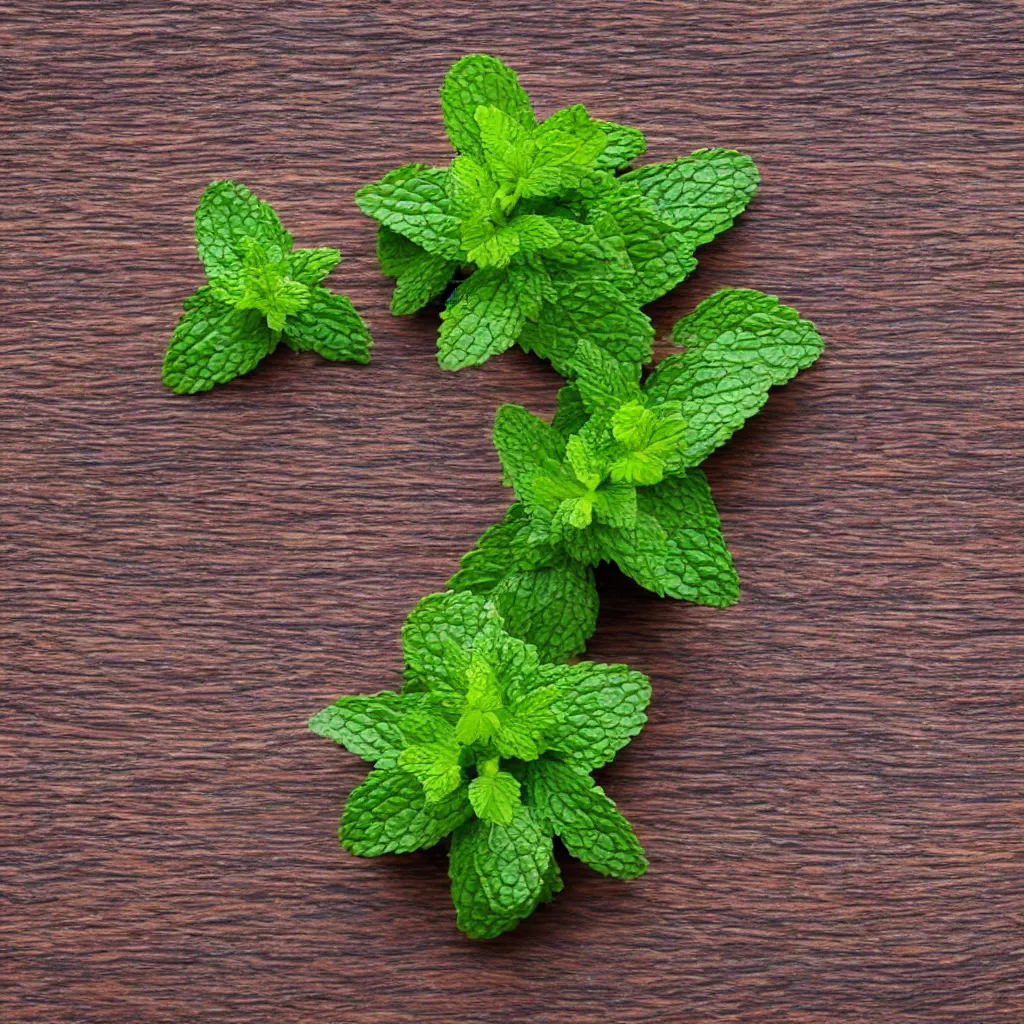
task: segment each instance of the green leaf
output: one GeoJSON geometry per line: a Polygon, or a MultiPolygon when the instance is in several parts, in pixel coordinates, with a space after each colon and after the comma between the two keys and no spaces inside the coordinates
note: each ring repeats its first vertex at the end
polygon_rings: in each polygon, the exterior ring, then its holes
{"type": "Polygon", "coordinates": [[[501,460],[504,484],[511,485],[520,475],[539,469],[547,459],[561,462],[565,449],[564,442],[551,425],[540,419],[521,406],[506,403],[497,410],[493,431],[493,442],[501,460]]]}
{"type": "Polygon", "coordinates": [[[402,640],[407,670],[407,679],[427,679],[452,680],[448,644],[453,643],[468,650],[472,648],[474,640],[489,625],[494,625],[498,620],[497,614],[483,598],[467,592],[454,593],[448,592],[428,595],[421,600],[409,615],[402,630],[402,640]]]}
{"type": "Polygon", "coordinates": [[[339,831],[339,838],[344,848],[359,856],[406,853],[432,846],[472,817],[473,812],[466,791],[462,789],[439,801],[428,805],[422,785],[414,776],[396,769],[371,772],[364,783],[352,791],[346,804],[339,831]]]}
{"type": "Polygon", "coordinates": [[[559,752],[566,763],[581,770],[590,771],[611,761],[617,752],[639,733],[646,721],[645,711],[651,696],[650,682],[644,674],[629,670],[626,666],[583,662],[573,665],[543,665],[538,673],[538,680],[545,685],[558,685],[562,695],[556,707],[563,720],[549,732],[548,747],[559,752]]]}
{"type": "Polygon", "coordinates": [[[529,801],[537,816],[547,820],[564,843],[569,853],[602,874],[622,879],[632,879],[644,874],[649,866],[643,850],[629,823],[590,776],[549,758],[543,758],[528,765],[527,773],[529,801]]]}
{"type": "Polygon", "coordinates": [[[505,183],[515,183],[528,172],[535,151],[530,132],[513,117],[495,106],[479,106],[473,114],[478,126],[480,142],[486,159],[487,170],[499,181],[505,183]]]}
{"type": "Polygon", "coordinates": [[[683,476],[667,478],[657,485],[639,490],[638,503],[641,511],[654,517],[679,550],[683,569],[678,585],[667,592],[669,596],[715,607],[726,607],[736,602],[740,597],[739,581],[723,536],[719,517],[705,476],[700,470],[690,469],[683,476]]]}
{"type": "Polygon", "coordinates": [[[449,71],[441,88],[441,105],[448,134],[453,146],[458,152],[468,154],[481,164],[486,159],[475,111],[480,107],[493,107],[505,113],[525,128],[532,129],[536,124],[527,93],[519,86],[515,72],[494,57],[478,54],[462,57],[449,71]]]}
{"type": "Polygon", "coordinates": [[[576,354],[580,338],[587,338],[621,361],[634,366],[639,376],[639,366],[650,360],[654,333],[650,320],[613,285],[605,281],[581,281],[572,285],[556,284],[551,299],[544,302],[534,330],[520,339],[522,346],[548,360],[562,376],[575,376],[577,364],[576,354]]]}
{"type": "Polygon", "coordinates": [[[780,304],[775,297],[744,289],[723,289],[699,305],[696,310],[677,324],[673,332],[674,343],[688,345],[686,353],[665,358],[647,381],[645,390],[652,403],[682,402],[682,417],[687,421],[686,444],[682,459],[685,465],[695,466],[733,434],[751,416],[761,409],[772,386],[783,384],[801,370],[811,365],[823,350],[823,343],[811,322],[800,319],[796,311],[780,304]]]}
{"type": "Polygon", "coordinates": [[[372,696],[347,696],[328,706],[310,719],[309,727],[316,734],[332,740],[358,756],[375,763],[378,768],[396,767],[398,755],[405,745],[401,724],[411,713],[428,707],[426,696],[418,694],[401,694],[386,690],[372,696]]]}
{"type": "Polygon", "coordinates": [[[622,175],[621,182],[637,184],[645,196],[654,202],[662,218],[680,230],[690,251],[707,242],[731,226],[734,220],[744,209],[757,188],[759,175],[753,161],[748,157],[731,149],[698,150],[687,157],[668,163],[648,165],[622,175]]]}
{"type": "MultiPolygon", "coordinates": [[[[512,546],[513,539],[522,527],[522,522],[518,517],[489,527],[481,536],[472,550],[462,557],[459,570],[446,585],[454,591],[468,591],[474,594],[487,595],[500,583],[515,563],[512,546]]],[[[509,629],[513,635],[519,635],[515,629],[509,629]]]]}
{"type": "Polygon", "coordinates": [[[268,328],[262,314],[255,310],[239,311],[232,306],[214,299],[210,286],[204,286],[183,303],[185,312],[174,331],[164,359],[163,383],[179,394],[190,394],[209,390],[217,384],[227,382],[252,370],[262,359],[276,349],[277,339],[268,328]]]}
{"type": "MultiPolygon", "coordinates": [[[[545,868],[542,883],[537,898],[528,900],[513,911],[495,910],[485,892],[477,859],[478,850],[486,853],[492,823],[475,819],[461,826],[453,833],[449,862],[452,898],[457,912],[458,927],[472,939],[490,939],[510,930],[533,912],[539,902],[549,900],[562,886],[557,866],[552,856],[545,868]]],[[[489,870],[488,858],[483,857],[484,870],[489,870]]]]}
{"type": "Polygon", "coordinates": [[[330,248],[314,248],[312,249],[297,249],[288,256],[288,260],[291,276],[297,281],[307,286],[312,286],[320,283],[341,260],[341,255],[338,250],[330,248]]]}
{"type": "Polygon", "coordinates": [[[333,293],[320,286],[314,286],[310,291],[310,301],[306,307],[287,319],[285,326],[285,337],[288,344],[297,351],[313,350],[326,359],[337,361],[351,361],[363,364],[369,363],[372,340],[368,329],[349,299],[344,295],[333,293]]]}
{"type": "Polygon", "coordinates": [[[653,205],[638,200],[632,190],[624,188],[602,201],[601,208],[614,217],[633,271],[628,287],[620,280],[616,283],[641,306],[661,297],[683,280],[697,267],[697,261],[693,254],[693,246],[686,234],[665,221],[653,205]]]}
{"type": "Polygon", "coordinates": [[[497,911],[514,912],[535,902],[541,895],[548,866],[553,854],[551,835],[540,827],[527,807],[520,805],[515,811],[512,821],[507,827],[488,822],[484,840],[476,845],[474,859],[485,895],[491,907],[497,911]]]}
{"type": "Polygon", "coordinates": [[[520,805],[520,783],[515,777],[506,772],[498,771],[493,774],[481,774],[471,781],[468,788],[469,799],[478,818],[506,827],[512,823],[516,810],[520,805]]]}
{"type": "Polygon", "coordinates": [[[593,569],[578,562],[563,559],[560,564],[531,570],[515,568],[508,569],[490,591],[490,597],[502,618],[509,633],[536,647],[540,658],[545,661],[561,662],[583,651],[596,627],[599,603],[593,569]]]}
{"type": "Polygon", "coordinates": [[[390,307],[391,312],[396,315],[412,314],[426,305],[445,289],[458,267],[457,263],[442,256],[433,255],[415,243],[382,224],[377,235],[377,252],[382,272],[397,279],[390,307]]]}
{"type": "Polygon", "coordinates": [[[367,215],[414,242],[430,253],[452,260],[458,257],[461,247],[459,221],[451,215],[445,190],[446,171],[414,162],[390,172],[381,180],[363,187],[355,195],[356,204],[367,215]]]}
{"type": "Polygon", "coordinates": [[[399,754],[398,767],[412,774],[422,783],[428,805],[441,800],[459,789],[462,782],[462,771],[460,763],[461,748],[452,731],[451,737],[430,742],[412,743],[399,754]]]}
{"type": "Polygon", "coordinates": [[[521,267],[512,266],[505,270],[495,269],[477,270],[456,289],[448,306],[441,314],[442,323],[438,341],[438,363],[444,369],[454,370],[483,363],[489,358],[506,350],[517,340],[528,318],[536,313],[542,299],[544,282],[537,272],[521,267]]]}
{"type": "Polygon", "coordinates": [[[638,129],[629,126],[603,121],[596,121],[595,124],[604,132],[606,140],[605,148],[595,162],[595,166],[601,169],[616,171],[626,166],[634,159],[646,152],[646,141],[642,132],[638,129]]]}
{"type": "Polygon", "coordinates": [[[241,270],[241,247],[244,239],[252,239],[268,249],[276,249],[279,256],[287,255],[292,249],[292,238],[283,228],[276,214],[270,205],[256,197],[246,186],[230,181],[217,181],[205,189],[196,210],[195,221],[197,249],[211,285],[230,280],[241,270]]]}
{"type": "Polygon", "coordinates": [[[622,405],[639,397],[641,393],[639,385],[640,367],[638,363],[625,363],[584,337],[577,345],[574,361],[578,376],[575,385],[585,413],[607,413],[619,409],[622,405]]]}
{"type": "MultiPolygon", "coordinates": [[[[578,381],[558,389],[556,412],[551,426],[565,438],[581,429],[588,419],[589,415],[582,398],[578,381]]],[[[582,353],[582,345],[577,345],[577,357],[582,353]]],[[[614,360],[616,366],[623,365],[614,360]]]]}
{"type": "Polygon", "coordinates": [[[596,537],[603,559],[615,562],[622,572],[647,589],[661,596],[677,592],[682,585],[682,575],[686,572],[680,551],[654,517],[638,511],[633,528],[612,528],[597,526],[596,537]]]}

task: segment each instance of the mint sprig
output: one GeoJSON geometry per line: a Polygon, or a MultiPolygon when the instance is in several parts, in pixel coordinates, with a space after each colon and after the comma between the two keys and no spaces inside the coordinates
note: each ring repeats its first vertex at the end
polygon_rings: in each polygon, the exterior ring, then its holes
{"type": "Polygon", "coordinates": [[[184,303],[184,313],[172,336],[164,361],[163,382],[179,394],[202,392],[250,371],[282,341],[295,351],[314,351],[328,359],[369,363],[370,334],[349,299],[320,285],[341,258],[336,248],[293,249],[292,235],[285,231],[273,209],[240,184],[223,180],[210,185],[204,192],[196,212],[196,244],[209,281],[184,303]]]}
{"type": "Polygon", "coordinates": [[[656,594],[723,608],[739,598],[739,582],[706,477],[697,466],[764,404],[772,387],[782,384],[816,360],[824,346],[813,325],[773,297],[746,289],[723,289],[677,323],[672,338],[687,351],[664,359],[644,383],[637,371],[587,340],[580,341],[577,380],[559,392],[558,412],[550,425],[515,404],[499,408],[493,434],[506,482],[514,488],[517,499],[502,524],[487,529],[448,586],[490,598],[512,633],[537,646],[542,656],[558,662],[581,652],[596,625],[598,602],[593,568],[603,561],[616,564],[622,572],[656,594]]]}
{"type": "Polygon", "coordinates": [[[397,169],[357,192],[357,205],[381,224],[377,248],[383,272],[397,278],[391,312],[410,314],[448,291],[438,341],[439,365],[452,370],[483,362],[516,343],[550,361],[563,376],[574,377],[579,369],[578,342],[583,336],[627,364],[643,365],[651,359],[653,328],[640,306],[662,296],[696,267],[695,249],[732,224],[755,191],[759,177],[751,159],[732,150],[702,150],[681,159],[628,171],[629,164],[646,150],[644,135],[638,129],[592,118],[582,105],[570,106],[539,122],[514,71],[492,56],[478,54],[462,58],[450,70],[441,89],[441,105],[449,138],[458,155],[446,169],[415,163],[397,169]]]}
{"type": "Polygon", "coordinates": [[[471,938],[488,939],[511,929],[562,888],[552,840],[558,835],[570,853],[605,875],[629,879],[643,874],[648,864],[632,828],[589,774],[607,762],[641,730],[650,696],[649,679],[622,666],[588,663],[557,665],[543,662],[534,647],[509,635],[492,604],[472,594],[446,592],[425,597],[411,613],[402,632],[407,675],[401,692],[342,698],[310,719],[311,729],[375,764],[366,781],[350,793],[338,831],[343,847],[361,857],[410,852],[435,845],[450,834],[450,873],[458,926],[471,938]]]}

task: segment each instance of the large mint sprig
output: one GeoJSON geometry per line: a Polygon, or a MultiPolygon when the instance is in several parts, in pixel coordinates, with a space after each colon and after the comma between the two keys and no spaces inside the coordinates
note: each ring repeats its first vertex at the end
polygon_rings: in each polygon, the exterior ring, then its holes
{"type": "Polygon", "coordinates": [[[623,666],[584,662],[570,666],[543,663],[534,647],[510,636],[490,602],[468,593],[447,593],[426,596],[410,615],[402,632],[407,675],[401,694],[388,690],[372,696],[344,697],[314,716],[309,727],[375,765],[364,783],[350,793],[338,831],[343,847],[360,856],[402,853],[433,846],[450,834],[450,874],[458,927],[474,939],[490,938],[510,930],[563,887],[553,852],[553,836],[558,836],[570,853],[605,875],[635,879],[648,865],[633,829],[589,773],[607,762],[642,729],[651,692],[648,678],[623,666]]]}
{"type": "Polygon", "coordinates": [[[441,366],[450,370],[481,363],[516,343],[550,361],[563,376],[573,377],[578,369],[578,341],[583,336],[622,362],[638,367],[651,359],[653,329],[639,307],[666,293],[695,268],[694,249],[731,225],[753,195],[759,177],[751,159],[731,150],[701,150],[686,158],[621,173],[646,147],[644,136],[637,129],[591,118],[582,104],[566,108],[539,122],[513,70],[488,55],[470,55],[451,67],[440,94],[448,135],[458,155],[447,169],[414,163],[399,168],[356,193],[359,208],[379,222],[378,253],[383,272],[396,278],[392,313],[413,313],[456,284],[442,313],[437,355],[441,366]]]}
{"type": "Polygon", "coordinates": [[[696,467],[764,404],[772,387],[783,384],[821,355],[823,344],[813,325],[771,296],[750,290],[726,289],[715,294],[675,325],[673,340],[687,351],[664,359],[645,383],[629,368],[589,342],[581,342],[578,379],[559,393],[558,411],[551,425],[513,404],[500,408],[493,431],[506,482],[514,488],[517,500],[502,523],[487,529],[448,586],[489,597],[513,634],[535,645],[545,658],[558,662],[582,651],[596,624],[598,601],[592,568],[605,560],[654,593],[713,606],[728,606],[739,598],[739,583],[705,474],[696,467]]]}
{"type": "Polygon", "coordinates": [[[163,368],[163,382],[181,395],[204,391],[250,371],[282,341],[295,351],[313,350],[327,359],[369,363],[370,333],[348,298],[325,289],[320,283],[341,259],[338,249],[293,249],[292,235],[285,231],[273,209],[240,184],[224,180],[210,185],[202,195],[195,217],[197,248],[209,282],[183,303],[185,311],[171,338],[163,368]]]}

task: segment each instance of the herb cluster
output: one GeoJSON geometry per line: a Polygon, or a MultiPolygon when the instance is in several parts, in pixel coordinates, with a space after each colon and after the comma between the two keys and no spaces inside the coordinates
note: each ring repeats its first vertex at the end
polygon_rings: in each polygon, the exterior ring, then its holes
{"type": "MultiPolygon", "coordinates": [[[[759,183],[753,161],[730,149],[703,150],[671,162],[630,168],[647,146],[640,130],[592,118],[580,104],[538,120],[514,72],[493,57],[474,54],[455,63],[441,89],[441,107],[456,156],[447,168],[409,163],[356,193],[357,204],[379,223],[377,250],[383,272],[396,279],[391,312],[406,315],[443,299],[437,361],[452,370],[483,362],[515,344],[550,361],[565,379],[551,423],[514,404],[498,409],[492,436],[514,503],[463,558],[446,591],[423,598],[401,632],[406,666],[402,690],[342,698],[310,719],[311,728],[374,765],[346,802],[339,833],[342,846],[359,856],[405,853],[434,846],[449,837],[449,870],[458,926],[473,939],[491,938],[511,929],[562,888],[554,841],[599,872],[627,880],[643,874],[648,862],[630,825],[590,775],[640,732],[651,693],[647,677],[624,666],[577,662],[596,626],[599,603],[594,568],[606,561],[657,595],[724,608],[739,599],[739,582],[701,462],[762,408],[771,390],[813,363],[824,347],[813,325],[771,296],[747,289],[722,289],[674,325],[672,340],[681,350],[651,369],[653,329],[641,307],[680,283],[696,267],[695,249],[731,225],[759,183]]],[[[189,299],[167,354],[163,380],[180,393],[205,390],[251,368],[280,341],[334,359],[369,360],[370,335],[349,301],[319,283],[340,258],[335,249],[296,249],[271,209],[238,184],[218,182],[205,192],[196,215],[198,248],[210,282],[189,299]]]]}

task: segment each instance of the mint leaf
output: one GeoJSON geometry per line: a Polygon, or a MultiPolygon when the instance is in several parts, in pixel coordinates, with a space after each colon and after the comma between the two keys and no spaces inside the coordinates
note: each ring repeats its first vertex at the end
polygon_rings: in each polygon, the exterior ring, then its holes
{"type": "Polygon", "coordinates": [[[507,518],[505,522],[489,527],[479,539],[474,548],[461,558],[460,569],[448,582],[448,588],[457,591],[468,591],[474,594],[487,595],[498,585],[515,563],[512,545],[513,539],[519,531],[521,523],[507,518]]]}
{"type": "Polygon", "coordinates": [[[309,722],[310,729],[316,734],[332,740],[364,759],[375,763],[378,768],[392,768],[396,766],[398,755],[405,745],[401,724],[413,712],[425,709],[428,705],[427,698],[418,694],[399,694],[392,691],[383,691],[371,696],[350,696],[341,698],[312,717],[309,722]]]}
{"type": "Polygon", "coordinates": [[[734,220],[744,209],[757,188],[759,175],[753,161],[748,157],[733,150],[714,149],[699,151],[673,162],[649,165],[627,173],[619,180],[637,185],[643,194],[654,202],[662,218],[680,231],[690,250],[704,244],[732,225],[734,220]]]}
{"type": "Polygon", "coordinates": [[[604,132],[606,143],[605,147],[594,163],[598,168],[613,171],[620,170],[646,151],[646,139],[640,130],[629,126],[603,121],[594,122],[604,132]]]}
{"type": "Polygon", "coordinates": [[[692,314],[680,320],[673,332],[674,343],[688,345],[688,352],[663,359],[646,384],[645,391],[652,403],[679,401],[687,427],[684,465],[697,465],[765,404],[770,387],[784,383],[816,360],[824,346],[812,323],[800,319],[796,311],[780,304],[775,297],[751,290],[723,289],[703,302],[692,314]]]}
{"type": "Polygon", "coordinates": [[[329,248],[296,249],[287,257],[291,276],[298,282],[307,286],[312,286],[320,283],[342,259],[339,250],[329,248]]]}
{"type": "Polygon", "coordinates": [[[560,564],[534,569],[510,568],[490,590],[490,598],[501,616],[509,633],[536,647],[541,658],[546,661],[561,662],[583,651],[596,626],[599,602],[593,571],[590,567],[564,559],[560,564]]]}
{"type": "Polygon", "coordinates": [[[551,836],[539,826],[528,807],[519,806],[510,824],[505,827],[489,822],[484,841],[478,844],[474,853],[474,859],[485,895],[492,908],[499,911],[512,912],[538,899],[543,888],[548,866],[553,855],[551,836]]]}
{"type": "MultiPolygon", "coordinates": [[[[552,422],[552,427],[566,439],[572,434],[578,432],[588,420],[588,411],[585,406],[577,382],[563,387],[558,391],[556,412],[552,422]]],[[[580,366],[580,355],[582,351],[582,345],[578,345],[576,353],[577,357],[577,365],[580,366]]]]}
{"type": "Polygon", "coordinates": [[[460,761],[461,748],[455,737],[454,730],[445,722],[447,735],[442,734],[433,740],[407,745],[398,756],[398,767],[415,776],[422,784],[428,805],[439,801],[458,790],[463,779],[460,761]]]}
{"type": "Polygon", "coordinates": [[[671,596],[714,607],[726,607],[739,600],[739,581],[724,539],[717,511],[705,475],[699,470],[689,469],[684,476],[667,478],[656,486],[638,490],[638,505],[641,511],[655,518],[679,551],[680,557],[677,566],[681,568],[679,583],[669,592],[671,596]]]}
{"type": "Polygon", "coordinates": [[[476,111],[480,106],[497,108],[519,124],[529,129],[534,127],[535,121],[528,97],[518,84],[516,73],[494,57],[478,54],[463,57],[449,70],[441,89],[441,102],[445,123],[452,145],[458,152],[467,154],[482,163],[485,158],[479,125],[476,119],[476,111]]]}
{"type": "Polygon", "coordinates": [[[651,696],[650,682],[643,674],[629,670],[626,666],[583,662],[573,665],[543,665],[538,679],[545,685],[558,685],[562,695],[555,707],[563,720],[548,736],[549,748],[558,752],[566,763],[577,769],[590,771],[611,761],[617,751],[638,734],[646,721],[645,711],[651,696]]]}
{"type": "Polygon", "coordinates": [[[564,844],[569,853],[602,874],[623,879],[633,879],[645,873],[648,867],[642,848],[629,823],[591,777],[551,759],[543,758],[528,766],[529,801],[538,816],[547,820],[564,844]]]}
{"type": "Polygon", "coordinates": [[[451,260],[457,257],[461,249],[459,221],[450,215],[445,187],[446,171],[422,164],[412,163],[390,172],[377,182],[363,187],[355,194],[355,201],[362,211],[387,227],[416,243],[429,253],[451,260]]]}
{"type": "Polygon", "coordinates": [[[195,220],[197,250],[212,286],[231,281],[239,271],[241,262],[240,248],[247,239],[256,241],[266,248],[285,254],[291,252],[292,238],[283,228],[271,206],[257,197],[244,185],[230,181],[218,181],[205,188],[196,211],[195,220]]]}
{"type": "Polygon", "coordinates": [[[215,299],[209,286],[203,286],[186,302],[184,314],[175,329],[165,356],[163,368],[163,383],[179,394],[191,394],[209,390],[217,384],[227,382],[252,370],[262,359],[276,348],[277,340],[267,327],[264,318],[256,311],[239,311],[233,306],[215,299]]]}
{"type": "Polygon", "coordinates": [[[494,908],[483,886],[483,876],[491,870],[486,855],[478,862],[477,851],[487,852],[491,823],[477,819],[460,826],[453,834],[449,862],[452,898],[457,912],[457,926],[471,938],[479,940],[493,938],[512,929],[524,918],[531,914],[539,902],[548,899],[561,888],[561,880],[553,856],[546,867],[537,897],[526,901],[511,911],[494,908]]]}
{"type": "Polygon", "coordinates": [[[545,283],[535,272],[524,266],[478,271],[457,287],[448,306],[441,314],[442,324],[438,345],[438,364],[445,369],[457,369],[481,363],[511,346],[519,336],[528,318],[540,305],[545,283]]]}
{"type": "Polygon", "coordinates": [[[365,364],[370,362],[371,335],[349,299],[344,295],[332,293],[319,286],[310,289],[309,304],[285,322],[285,341],[296,351],[315,351],[324,358],[334,361],[351,361],[365,364]]]}
{"type": "Polygon", "coordinates": [[[449,667],[449,642],[467,650],[471,648],[474,638],[497,620],[497,615],[481,599],[470,593],[438,593],[425,596],[410,613],[402,630],[402,640],[406,664],[406,679],[414,679],[435,677],[451,683],[452,671],[449,667]]]}
{"type": "Polygon", "coordinates": [[[517,809],[520,805],[520,782],[508,772],[495,771],[492,773],[479,775],[470,782],[468,789],[469,799],[478,818],[505,827],[511,825],[517,809]]]}
{"type": "Polygon", "coordinates": [[[555,284],[551,298],[542,305],[537,321],[520,339],[523,347],[550,361],[562,376],[574,376],[577,371],[577,348],[581,339],[587,339],[619,360],[638,367],[651,359],[654,332],[649,318],[627,300],[618,288],[606,281],[582,281],[573,285],[555,284]]]}
{"type": "Polygon", "coordinates": [[[405,853],[432,846],[472,817],[473,812],[465,791],[461,790],[433,803],[428,803],[423,787],[415,777],[397,769],[370,772],[367,780],[350,794],[342,818],[339,837],[344,848],[359,856],[405,853]]]}
{"type": "Polygon", "coordinates": [[[211,184],[204,192],[196,213],[196,241],[210,283],[184,302],[184,315],[174,332],[165,356],[162,381],[177,393],[188,394],[207,390],[252,370],[263,357],[273,352],[282,336],[291,349],[316,351],[327,359],[369,363],[370,334],[349,300],[318,285],[341,258],[338,250],[326,248],[292,250],[292,238],[282,227],[272,208],[238,183],[224,181],[211,184]]]}
{"type": "Polygon", "coordinates": [[[390,307],[392,313],[399,315],[415,313],[443,291],[455,273],[458,264],[444,257],[429,253],[420,246],[382,224],[378,231],[377,244],[378,257],[383,273],[397,279],[390,307]]]}
{"type": "Polygon", "coordinates": [[[530,413],[521,406],[505,403],[496,413],[493,431],[493,441],[501,460],[504,483],[511,484],[519,475],[536,470],[549,458],[560,462],[565,452],[564,442],[552,426],[530,413]]]}

